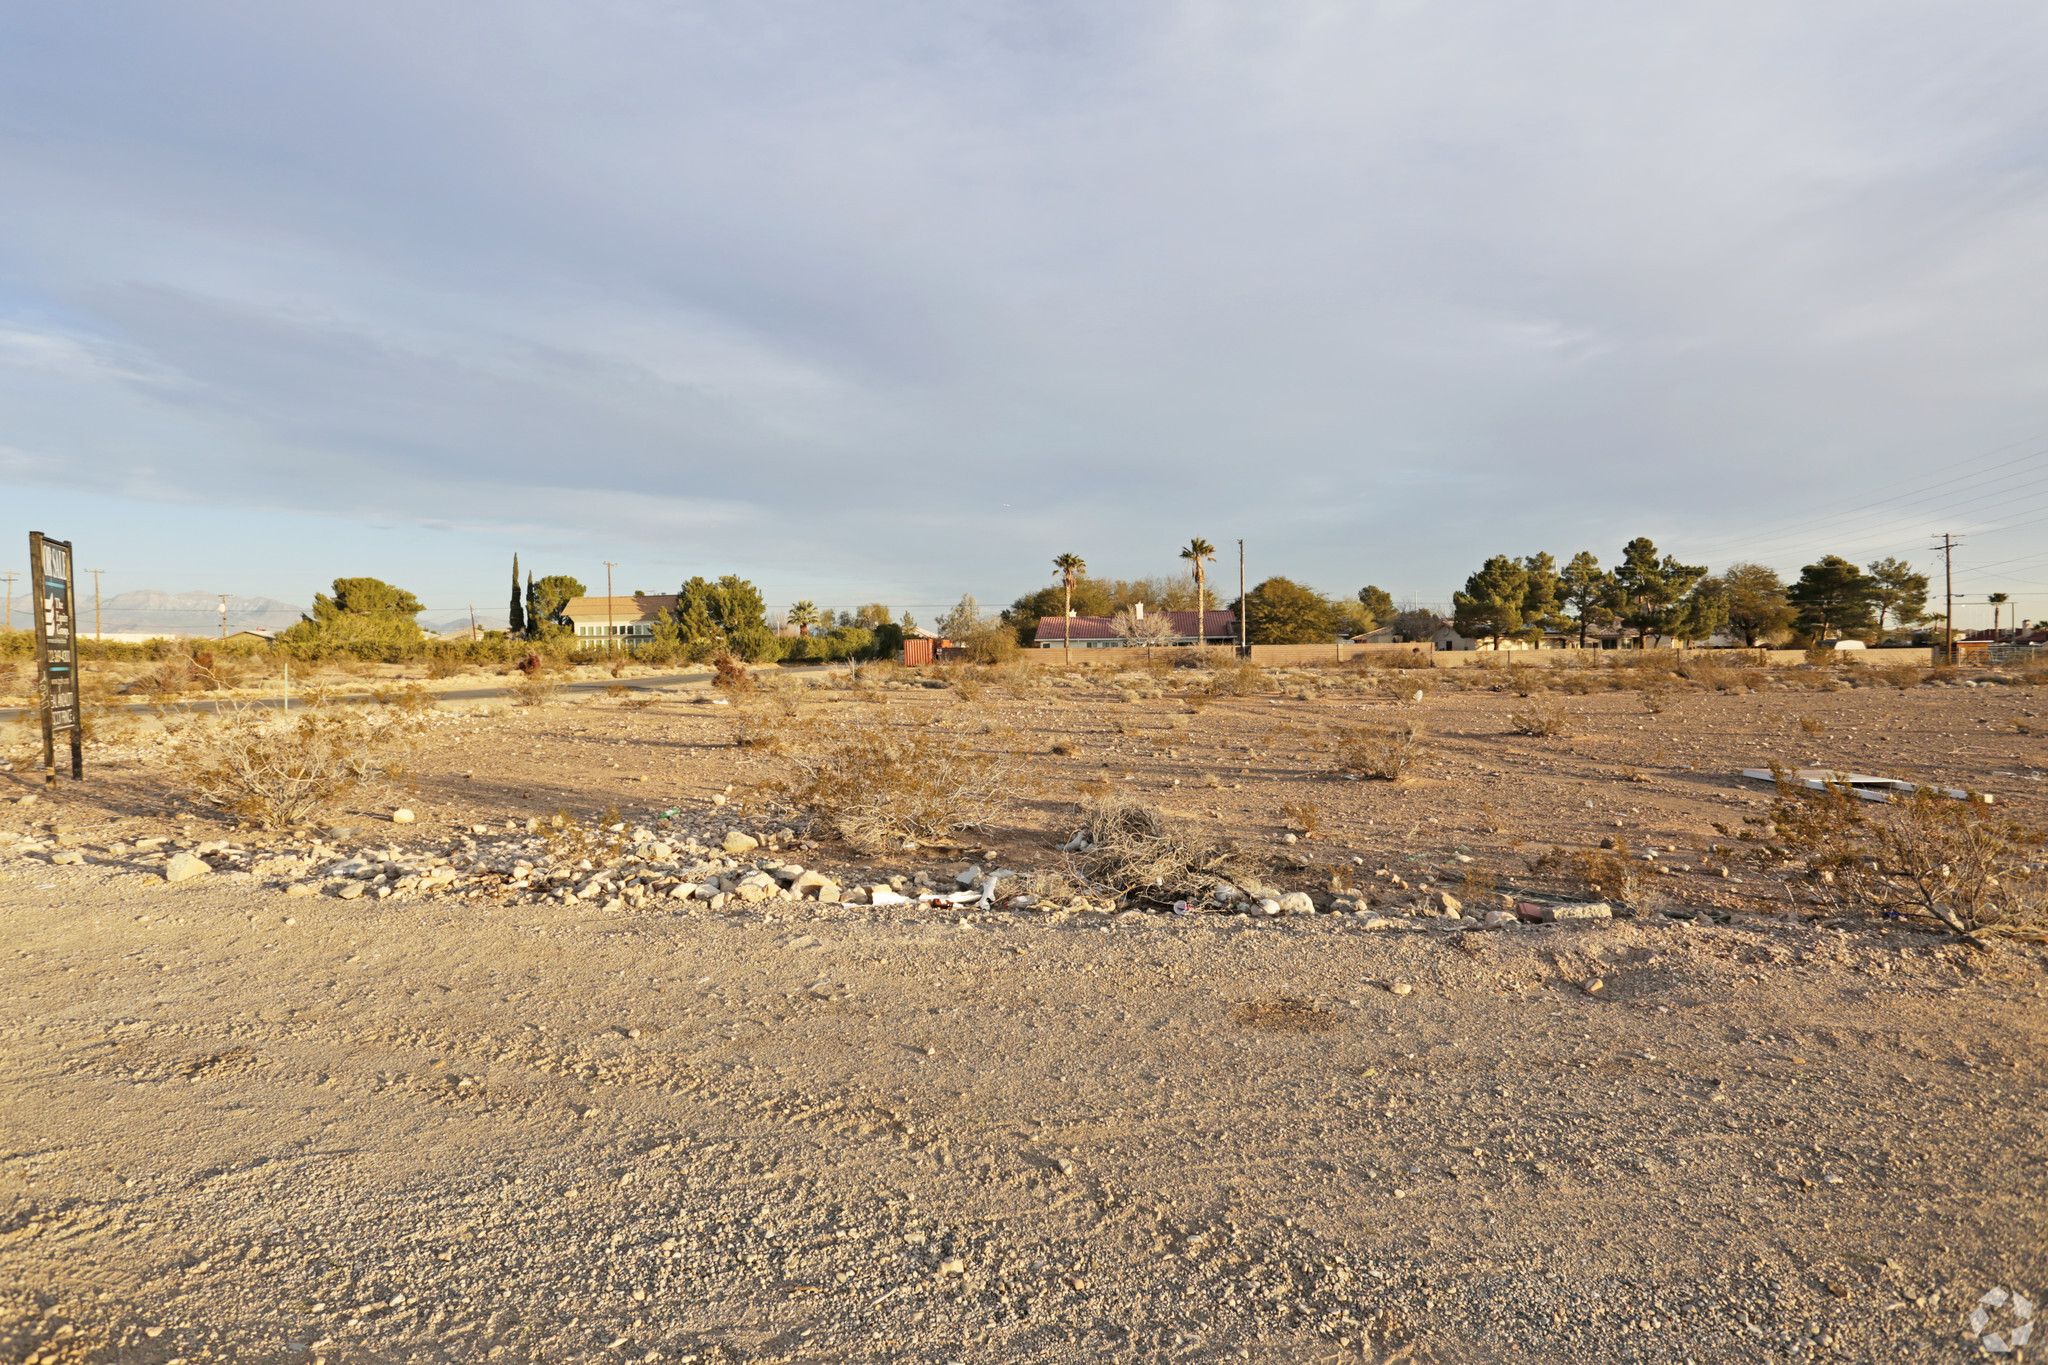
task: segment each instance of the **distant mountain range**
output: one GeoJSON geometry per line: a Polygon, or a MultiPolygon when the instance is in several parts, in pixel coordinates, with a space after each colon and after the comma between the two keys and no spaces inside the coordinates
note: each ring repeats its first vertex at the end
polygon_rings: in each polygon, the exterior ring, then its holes
{"type": "MultiPolygon", "coordinates": [[[[137,590],[103,598],[100,603],[98,629],[107,634],[158,633],[192,635],[214,635],[221,629],[220,595],[201,591],[172,593],[155,590],[137,590]]],[[[251,629],[279,630],[296,623],[305,609],[274,598],[227,596],[227,631],[251,629]]],[[[94,629],[92,600],[89,591],[79,598],[77,617],[81,636],[94,629]]]]}

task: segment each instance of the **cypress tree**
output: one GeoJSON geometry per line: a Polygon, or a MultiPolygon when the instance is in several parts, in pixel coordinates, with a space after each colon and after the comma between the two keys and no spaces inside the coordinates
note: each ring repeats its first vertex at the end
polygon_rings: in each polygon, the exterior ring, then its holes
{"type": "Polygon", "coordinates": [[[525,591],[525,615],[526,627],[530,635],[536,631],[541,623],[541,614],[538,609],[534,579],[532,573],[528,570],[525,591]]]}
{"type": "Polygon", "coordinates": [[[518,554],[515,552],[512,565],[512,580],[509,613],[508,630],[511,635],[523,634],[526,626],[521,594],[518,554]]]}

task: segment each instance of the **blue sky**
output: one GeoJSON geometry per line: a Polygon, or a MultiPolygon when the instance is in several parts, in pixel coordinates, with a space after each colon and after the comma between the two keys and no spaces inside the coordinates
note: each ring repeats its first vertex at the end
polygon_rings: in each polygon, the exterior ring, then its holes
{"type": "Polygon", "coordinates": [[[1188,536],[1250,544],[1251,573],[1440,601],[1489,553],[1594,550],[1609,562],[1638,533],[1697,563],[1897,554],[1927,564],[1930,532],[1963,533],[1959,591],[2011,591],[2029,616],[2048,616],[2048,119],[2048,11],[2036,4],[1216,4],[376,3],[0,5],[0,535],[71,534],[108,589],[200,589],[303,600],[340,573],[391,577],[447,616],[501,602],[509,560],[658,591],[693,573],[745,573],[775,602],[999,603],[1044,582],[1062,550],[1120,577],[1171,571],[1188,536]]]}

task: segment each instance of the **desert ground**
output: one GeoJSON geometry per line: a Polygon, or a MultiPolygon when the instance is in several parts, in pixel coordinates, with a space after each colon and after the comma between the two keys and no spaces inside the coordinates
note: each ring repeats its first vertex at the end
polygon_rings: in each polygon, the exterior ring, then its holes
{"type": "Polygon", "coordinates": [[[1975,790],[2024,823],[2048,825],[2042,691],[2031,675],[1848,667],[1662,675],[1299,668],[1217,678],[1168,669],[814,673],[735,694],[626,675],[614,691],[494,700],[388,696],[404,745],[308,828],[262,833],[191,794],[179,747],[206,718],[178,712],[102,716],[84,782],[44,787],[23,731],[0,787],[0,1361],[186,1361],[1948,1361],[1980,1357],[2048,1292],[2048,1144],[2042,1119],[2047,947],[2026,932],[1964,943],[1928,924],[1806,905],[1740,835],[1775,796],[1740,768],[1824,765],[1975,790]],[[911,732],[982,758],[1015,801],[954,839],[852,849],[778,791],[825,734],[911,732]],[[1125,796],[1244,850],[1249,898],[1124,895],[1073,878],[1080,803],[1125,796]],[[1422,755],[1398,781],[1341,773],[1332,756],[1354,726],[1414,729],[1422,755]],[[1612,918],[1524,923],[1597,898],[1612,918]],[[1600,858],[1626,885],[1587,886],[1582,869],[1600,858]],[[1515,734],[1535,709],[1565,733],[1515,734]]]}

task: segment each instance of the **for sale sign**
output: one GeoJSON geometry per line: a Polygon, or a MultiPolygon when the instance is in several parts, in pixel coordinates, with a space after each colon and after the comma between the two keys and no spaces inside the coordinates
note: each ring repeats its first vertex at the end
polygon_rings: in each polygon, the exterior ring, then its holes
{"type": "Polygon", "coordinates": [[[80,720],[72,544],[32,532],[30,536],[31,591],[35,620],[38,670],[42,686],[46,778],[55,781],[55,738],[60,732],[70,735],[73,777],[82,777],[82,737],[80,720]]]}

